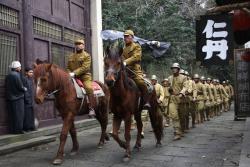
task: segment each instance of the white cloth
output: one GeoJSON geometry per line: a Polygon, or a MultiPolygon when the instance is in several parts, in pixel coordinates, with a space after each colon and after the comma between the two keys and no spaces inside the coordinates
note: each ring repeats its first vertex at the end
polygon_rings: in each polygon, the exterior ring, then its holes
{"type": "Polygon", "coordinates": [[[10,66],[10,68],[15,69],[21,67],[21,63],[18,61],[13,61],[10,66]]]}

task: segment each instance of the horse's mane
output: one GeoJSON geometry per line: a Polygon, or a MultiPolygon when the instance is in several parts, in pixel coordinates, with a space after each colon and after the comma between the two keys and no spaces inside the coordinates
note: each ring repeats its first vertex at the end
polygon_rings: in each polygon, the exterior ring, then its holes
{"type": "MultiPolygon", "coordinates": [[[[107,48],[106,53],[107,58],[109,58],[116,61],[120,61],[123,62],[123,57],[121,56],[123,51],[123,49],[119,47],[115,46],[112,46],[107,48]]],[[[130,89],[138,90],[138,88],[135,83],[128,75],[126,68],[123,64],[122,62],[121,65],[121,69],[122,73],[124,70],[125,77],[124,82],[123,80],[125,88],[130,89]]]]}

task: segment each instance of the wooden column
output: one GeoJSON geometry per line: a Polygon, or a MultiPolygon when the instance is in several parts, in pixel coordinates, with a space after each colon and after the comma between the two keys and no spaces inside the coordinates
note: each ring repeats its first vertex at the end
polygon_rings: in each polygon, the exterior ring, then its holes
{"type": "Polygon", "coordinates": [[[33,45],[34,41],[33,34],[33,19],[31,14],[31,10],[30,1],[28,0],[23,0],[22,5],[23,3],[23,40],[24,52],[23,50],[24,56],[24,65],[27,66],[32,66],[35,60],[33,58],[33,45]]]}

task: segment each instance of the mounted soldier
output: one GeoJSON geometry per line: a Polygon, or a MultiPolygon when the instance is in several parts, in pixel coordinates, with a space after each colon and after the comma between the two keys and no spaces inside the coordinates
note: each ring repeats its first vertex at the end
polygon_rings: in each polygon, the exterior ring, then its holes
{"type": "Polygon", "coordinates": [[[134,81],[140,90],[141,91],[144,104],[144,108],[149,108],[150,106],[149,101],[148,103],[149,97],[149,92],[147,86],[144,81],[143,77],[143,73],[141,67],[141,63],[142,51],[141,46],[133,41],[134,37],[134,32],[131,30],[126,30],[124,33],[124,37],[125,47],[124,47],[122,55],[124,67],[125,65],[129,70],[128,72],[130,76],[134,81]]]}
{"type": "Polygon", "coordinates": [[[96,114],[94,110],[94,95],[92,85],[92,76],[90,72],[91,70],[91,58],[90,54],[85,51],[85,44],[84,40],[76,40],[75,43],[76,52],[69,56],[68,61],[67,67],[67,71],[69,72],[71,77],[75,77],[81,80],[83,84],[87,94],[89,101],[89,117],[93,117],[97,115],[96,114]]]}

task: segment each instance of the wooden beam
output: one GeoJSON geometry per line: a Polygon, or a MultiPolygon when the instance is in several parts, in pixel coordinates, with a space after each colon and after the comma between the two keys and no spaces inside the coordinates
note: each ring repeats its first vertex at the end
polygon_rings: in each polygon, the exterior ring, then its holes
{"type": "Polygon", "coordinates": [[[250,16],[250,9],[246,8],[241,9],[244,11],[250,16]]]}
{"type": "Polygon", "coordinates": [[[217,13],[224,12],[229,12],[233,10],[239,9],[246,8],[250,7],[250,2],[246,2],[242,3],[238,3],[221,6],[219,6],[212,8],[211,8],[207,10],[207,14],[217,13]]]}

